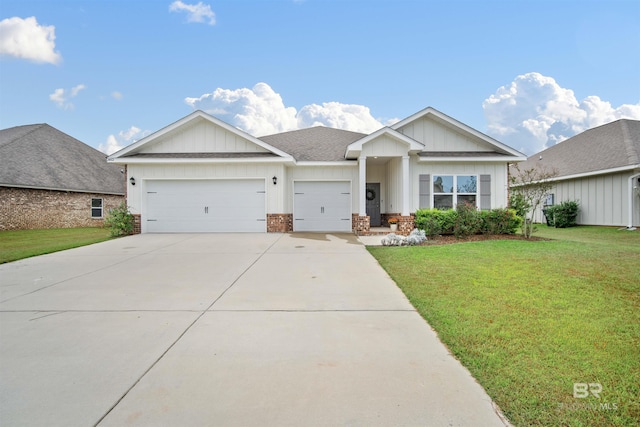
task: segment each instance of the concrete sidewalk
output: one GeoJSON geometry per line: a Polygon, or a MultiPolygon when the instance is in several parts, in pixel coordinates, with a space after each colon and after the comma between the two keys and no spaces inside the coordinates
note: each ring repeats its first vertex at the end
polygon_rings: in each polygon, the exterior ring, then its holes
{"type": "Polygon", "coordinates": [[[296,234],[163,234],[134,236],[0,266],[0,426],[87,426],[164,425],[195,426],[323,426],[327,425],[372,426],[505,426],[488,396],[444,346],[358,239],[354,235],[296,234]]]}

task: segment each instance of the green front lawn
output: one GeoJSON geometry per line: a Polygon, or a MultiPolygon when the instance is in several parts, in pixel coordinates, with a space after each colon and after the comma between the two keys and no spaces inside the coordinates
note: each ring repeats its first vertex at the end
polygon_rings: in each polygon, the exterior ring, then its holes
{"type": "Polygon", "coordinates": [[[110,236],[109,230],[104,228],[68,228],[66,229],[24,230],[8,231],[0,231],[0,264],[34,256],[45,254],[109,240],[110,236]]]}
{"type": "MultiPolygon", "coordinates": [[[[557,229],[540,226],[540,231],[534,235],[554,239],[545,241],[498,240],[437,246],[405,247],[373,247],[369,249],[451,351],[471,372],[515,426],[571,426],[640,425],[640,231],[620,231],[615,228],[587,227],[557,229]],[[601,384],[600,397],[574,397],[574,383],[592,383],[591,389],[596,392],[601,384]]],[[[577,396],[583,396],[590,386],[577,385],[577,396]]]]}

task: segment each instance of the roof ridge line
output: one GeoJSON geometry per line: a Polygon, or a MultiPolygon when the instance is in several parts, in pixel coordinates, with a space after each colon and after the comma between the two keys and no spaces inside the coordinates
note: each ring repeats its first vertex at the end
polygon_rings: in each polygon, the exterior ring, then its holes
{"type": "MultiPolygon", "coordinates": [[[[10,145],[30,134],[41,128],[43,126],[48,125],[45,123],[39,123],[41,124],[25,125],[22,126],[35,126],[33,129],[22,135],[16,137],[12,140],[3,145],[5,147],[10,145]]],[[[18,127],[20,126],[15,126],[18,127]]]]}
{"type": "Polygon", "coordinates": [[[621,128],[623,136],[623,140],[625,147],[625,151],[629,160],[629,164],[631,165],[640,163],[640,153],[638,153],[633,143],[628,127],[627,120],[625,119],[621,119],[621,128]]]}

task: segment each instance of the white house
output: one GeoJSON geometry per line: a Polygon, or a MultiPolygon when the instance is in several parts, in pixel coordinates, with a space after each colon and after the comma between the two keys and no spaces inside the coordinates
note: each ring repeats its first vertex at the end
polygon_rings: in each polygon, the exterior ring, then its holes
{"type": "MultiPolygon", "coordinates": [[[[640,226],[640,121],[621,119],[604,125],[590,129],[532,156],[519,166],[522,170],[538,166],[557,170],[558,176],[553,179],[555,185],[549,196],[549,205],[571,200],[580,202],[580,209],[577,220],[578,224],[587,225],[622,226],[629,228],[640,226]]],[[[537,212],[533,221],[542,222],[542,212],[537,212]]]]}
{"type": "Polygon", "coordinates": [[[111,155],[107,161],[127,166],[127,204],[138,219],[141,232],[280,232],[301,231],[370,233],[370,227],[385,225],[389,216],[399,217],[400,232],[407,233],[413,228],[413,215],[418,208],[451,207],[462,201],[474,203],[481,209],[506,207],[508,202],[508,163],[527,160],[523,154],[432,108],[427,108],[389,127],[385,127],[369,135],[324,127],[316,127],[256,138],[202,111],[197,111],[111,155]]]}

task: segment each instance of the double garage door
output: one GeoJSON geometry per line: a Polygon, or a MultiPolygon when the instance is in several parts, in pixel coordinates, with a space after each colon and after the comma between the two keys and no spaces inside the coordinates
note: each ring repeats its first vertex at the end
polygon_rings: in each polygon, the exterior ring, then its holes
{"type": "Polygon", "coordinates": [[[146,181],[146,199],[147,205],[146,232],[266,232],[265,179],[243,179],[241,180],[216,180],[146,181]]]}

